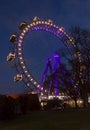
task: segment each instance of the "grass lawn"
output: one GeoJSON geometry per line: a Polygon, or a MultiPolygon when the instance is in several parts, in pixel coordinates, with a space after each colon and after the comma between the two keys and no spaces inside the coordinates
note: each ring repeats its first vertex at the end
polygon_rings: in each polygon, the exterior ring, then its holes
{"type": "Polygon", "coordinates": [[[80,109],[79,110],[71,109],[71,110],[55,111],[45,111],[31,112],[31,113],[26,115],[22,115],[12,120],[0,121],[0,130],[90,130],[90,110],[80,109]]]}

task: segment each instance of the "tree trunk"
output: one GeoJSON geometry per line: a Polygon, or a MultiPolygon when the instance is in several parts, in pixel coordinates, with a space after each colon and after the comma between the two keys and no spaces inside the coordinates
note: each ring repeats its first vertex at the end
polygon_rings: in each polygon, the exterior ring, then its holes
{"type": "Polygon", "coordinates": [[[74,99],[75,103],[75,108],[78,108],[77,101],[77,99],[74,99]]]}
{"type": "Polygon", "coordinates": [[[84,107],[87,108],[88,106],[88,96],[87,85],[84,85],[83,89],[82,92],[83,90],[82,94],[82,98],[84,102],[84,107]]]}

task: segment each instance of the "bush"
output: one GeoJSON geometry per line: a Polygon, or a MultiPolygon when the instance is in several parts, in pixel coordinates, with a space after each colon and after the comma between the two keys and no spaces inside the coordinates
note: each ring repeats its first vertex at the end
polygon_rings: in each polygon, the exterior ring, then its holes
{"type": "Polygon", "coordinates": [[[14,118],[15,114],[15,100],[13,98],[5,96],[6,95],[0,95],[0,119],[7,119],[14,118]]]}
{"type": "Polygon", "coordinates": [[[38,95],[36,94],[25,94],[23,95],[22,95],[18,98],[20,107],[21,113],[25,114],[31,111],[40,110],[41,108],[40,103],[38,97],[38,95]]]}
{"type": "Polygon", "coordinates": [[[55,98],[51,100],[48,100],[47,102],[47,106],[46,104],[45,109],[49,110],[62,109],[62,104],[61,100],[60,100],[56,98],[55,98]]]}

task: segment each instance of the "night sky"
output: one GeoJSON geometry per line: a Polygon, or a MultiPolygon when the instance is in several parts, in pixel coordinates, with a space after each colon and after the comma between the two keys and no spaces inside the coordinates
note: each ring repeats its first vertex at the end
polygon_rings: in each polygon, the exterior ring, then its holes
{"type": "MultiPolygon", "coordinates": [[[[13,80],[13,76],[18,73],[11,66],[11,64],[6,61],[6,58],[9,52],[12,45],[9,41],[9,37],[14,33],[18,33],[19,29],[18,28],[19,23],[22,21],[27,21],[28,23],[35,17],[33,16],[37,16],[41,19],[46,20],[51,19],[55,22],[54,23],[61,27],[62,26],[64,27],[67,32],[71,26],[79,26],[83,28],[90,29],[90,0],[13,0],[0,0],[0,41],[1,45],[0,50],[0,92],[1,94],[14,93],[22,93],[26,91],[27,91],[22,83],[14,83],[13,80]]],[[[34,64],[31,67],[33,73],[36,77],[38,79],[40,68],[42,69],[42,67],[41,62],[43,64],[44,61],[45,63],[45,58],[43,61],[43,56],[45,57],[44,58],[49,55],[50,56],[52,55],[54,51],[61,47],[58,43],[59,41],[55,38],[54,38],[50,35],[45,33],[45,34],[41,32],[37,33],[36,32],[29,35],[27,36],[25,41],[25,46],[24,50],[26,62],[28,65],[32,63],[34,64]],[[57,47],[56,44],[53,44],[54,42],[57,43],[57,47]],[[33,44],[29,44],[29,42],[32,43],[33,44]],[[39,42],[38,46],[37,42],[39,42]]],[[[63,45],[61,45],[62,47],[63,49],[63,45]]]]}

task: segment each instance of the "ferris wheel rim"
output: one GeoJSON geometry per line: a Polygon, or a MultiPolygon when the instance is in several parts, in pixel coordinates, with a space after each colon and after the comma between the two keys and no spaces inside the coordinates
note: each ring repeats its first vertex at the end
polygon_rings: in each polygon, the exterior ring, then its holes
{"type": "Polygon", "coordinates": [[[28,82],[27,81],[27,86],[31,86],[30,85],[31,82],[36,88],[41,90],[42,92],[43,88],[40,84],[41,83],[38,83],[34,77],[28,69],[25,62],[24,58],[23,49],[22,44],[23,46],[23,41],[25,36],[28,32],[33,30],[36,31],[41,30],[52,33],[54,35],[56,35],[56,37],[60,38],[60,42],[61,40],[64,44],[65,43],[66,46],[68,46],[72,44],[74,47],[74,43],[69,40],[72,40],[70,36],[65,32],[63,28],[58,26],[51,21],[37,20],[39,21],[33,21],[25,26],[25,28],[21,30],[20,34],[19,35],[18,39],[16,43],[16,49],[17,47],[16,51],[15,49],[18,60],[19,64],[20,62],[20,67],[21,67],[23,72],[20,72],[26,77],[28,82]]]}

